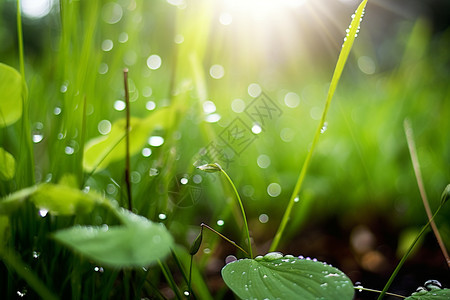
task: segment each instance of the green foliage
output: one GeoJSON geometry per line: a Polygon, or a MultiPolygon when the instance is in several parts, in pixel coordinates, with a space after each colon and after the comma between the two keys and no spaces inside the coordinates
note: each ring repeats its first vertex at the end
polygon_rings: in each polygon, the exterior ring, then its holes
{"type": "Polygon", "coordinates": [[[0,214],[4,214],[8,215],[20,207],[21,203],[28,198],[38,208],[56,215],[71,215],[79,213],[86,213],[91,212],[95,205],[102,202],[102,198],[94,193],[85,193],[77,189],[61,184],[55,184],[47,183],[20,190],[10,195],[9,195],[0,201],[0,214]]]}
{"type": "Polygon", "coordinates": [[[101,264],[109,266],[121,268],[126,267],[141,267],[151,265],[168,255],[173,244],[173,240],[170,234],[162,224],[157,224],[150,221],[145,218],[126,211],[121,211],[120,216],[124,224],[120,226],[103,227],[85,226],[77,226],[67,229],[61,230],[54,234],[54,238],[72,249],[101,264]]]}
{"type": "MultiPolygon", "coordinates": [[[[126,154],[125,147],[125,131],[126,119],[119,119],[112,125],[111,132],[106,136],[102,136],[91,139],[86,145],[83,164],[85,171],[90,172],[103,169],[108,166],[111,162],[124,159],[126,154]]],[[[133,155],[142,149],[152,131],[158,126],[163,126],[170,124],[172,111],[169,109],[161,109],[152,114],[148,117],[144,119],[134,118],[130,118],[130,155],[133,155]]]]}
{"type": "Polygon", "coordinates": [[[13,68],[0,62],[0,128],[10,125],[14,123],[20,119],[22,115],[22,103],[24,95],[24,92],[22,76],[13,68]]]}
{"type": "Polygon", "coordinates": [[[14,177],[16,169],[16,161],[12,154],[8,152],[4,149],[0,147],[0,179],[3,180],[10,180],[14,177]]]}
{"type": "Polygon", "coordinates": [[[406,300],[448,300],[450,297],[450,289],[434,289],[436,290],[427,291],[425,290],[420,292],[416,292],[414,293],[410,296],[405,299],[406,300]]]}
{"type": "Polygon", "coordinates": [[[242,299],[320,299],[352,299],[354,294],[354,289],[351,280],[341,271],[327,264],[313,260],[296,258],[290,255],[283,256],[279,253],[270,253],[263,256],[257,257],[254,259],[243,259],[227,264],[222,270],[222,275],[225,282],[233,291],[237,295],[242,299]]]}

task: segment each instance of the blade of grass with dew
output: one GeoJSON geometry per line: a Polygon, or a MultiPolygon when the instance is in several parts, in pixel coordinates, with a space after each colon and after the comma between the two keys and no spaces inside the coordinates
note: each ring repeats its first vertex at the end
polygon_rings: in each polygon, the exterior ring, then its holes
{"type": "Polygon", "coordinates": [[[270,248],[269,252],[274,251],[278,248],[280,241],[289,220],[293,207],[295,203],[295,199],[298,195],[301,189],[303,181],[306,175],[314,151],[323,127],[325,123],[326,117],[330,104],[343,70],[353,44],[359,30],[360,24],[364,13],[364,9],[367,3],[367,0],[363,0],[358,7],[355,13],[352,17],[353,19],[348,30],[333,74],[326,101],[323,113],[313,139],[312,145],[308,153],[302,168],[298,179],[279,227],[270,248]]]}

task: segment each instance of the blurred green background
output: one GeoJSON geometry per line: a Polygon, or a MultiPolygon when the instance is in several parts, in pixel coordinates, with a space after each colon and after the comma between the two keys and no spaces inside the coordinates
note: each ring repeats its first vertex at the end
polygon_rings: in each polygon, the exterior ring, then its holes
{"type": "MultiPolygon", "coordinates": [[[[131,159],[134,202],[138,213],[166,224],[180,245],[188,245],[197,234],[201,221],[211,225],[235,240],[241,240],[240,222],[232,194],[218,175],[201,173],[194,167],[200,163],[217,162],[223,166],[236,184],[244,202],[257,255],[266,253],[288,202],[321,115],[328,87],[347,27],[358,2],[350,0],[221,1],[181,0],[153,1],[74,1],[22,0],[25,50],[25,69],[29,92],[31,125],[36,167],[36,180],[57,182],[64,174],[74,173],[85,188],[97,189],[125,205],[123,160],[118,160],[90,175],[83,168],[83,141],[108,134],[115,121],[125,117],[123,69],[128,67],[132,115],[141,119],[166,110],[156,128],[142,137],[145,144],[131,159]],[[252,140],[247,146],[227,145],[228,131],[237,119],[243,124],[252,140]],[[275,110],[265,112],[264,123],[256,122],[247,113],[263,94],[275,110]],[[81,135],[84,121],[86,125],[85,138],[81,135]],[[213,147],[223,152],[213,155],[213,147]]],[[[404,119],[409,119],[413,128],[424,182],[432,209],[437,208],[443,190],[450,180],[450,32],[448,28],[449,5],[447,1],[369,1],[359,34],[331,105],[327,122],[280,250],[297,255],[313,256],[337,265],[353,279],[381,289],[408,242],[427,220],[412,167],[403,127],[404,119]]],[[[448,286],[447,267],[431,233],[410,262],[398,284],[404,284],[406,292],[429,277],[439,279],[448,286]]],[[[15,1],[1,1],[0,6],[0,61],[19,69],[16,31],[15,1]]],[[[202,257],[206,270],[217,277],[225,256],[236,251],[210,237],[206,241],[202,257]]],[[[1,135],[2,144],[13,153],[18,153],[19,122],[1,135]]],[[[446,207],[435,220],[449,248],[450,212],[446,207]]],[[[7,193],[15,187],[5,187],[7,193]]]]}

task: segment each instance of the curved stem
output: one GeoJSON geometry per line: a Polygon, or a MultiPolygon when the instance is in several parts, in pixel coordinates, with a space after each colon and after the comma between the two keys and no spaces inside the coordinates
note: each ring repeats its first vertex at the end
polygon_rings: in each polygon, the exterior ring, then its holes
{"type": "Polygon", "coordinates": [[[413,242],[410,246],[405,254],[400,261],[383,289],[378,298],[378,300],[381,300],[387,292],[387,291],[398,273],[406,260],[412,251],[417,242],[422,235],[429,226],[431,222],[438,213],[440,210],[442,206],[442,204],[441,204],[430,220],[427,223],[421,230],[413,242]]]}
{"type": "Polygon", "coordinates": [[[233,189],[237,199],[243,218],[244,225],[244,229],[246,234],[248,245],[248,247],[250,258],[253,258],[251,243],[248,226],[247,220],[242,201],[236,188],[234,184],[231,179],[225,171],[220,166],[220,171],[226,178],[230,184],[233,189]]]}

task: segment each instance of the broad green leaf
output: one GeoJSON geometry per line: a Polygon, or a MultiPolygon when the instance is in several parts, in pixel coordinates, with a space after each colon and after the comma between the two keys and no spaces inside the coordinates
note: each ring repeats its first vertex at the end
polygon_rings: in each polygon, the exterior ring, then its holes
{"type": "Polygon", "coordinates": [[[354,290],[351,280],[341,271],[327,264],[313,260],[299,258],[289,255],[283,257],[281,253],[273,252],[263,256],[259,256],[254,259],[243,259],[227,264],[222,270],[222,277],[229,288],[238,296],[242,299],[301,299],[305,300],[312,299],[337,299],[344,300],[353,298],[354,290]]]}
{"type": "Polygon", "coordinates": [[[13,68],[7,65],[0,63],[0,128],[10,125],[14,123],[20,119],[22,115],[22,97],[24,89],[23,88],[21,75],[13,68]]]}
{"type": "Polygon", "coordinates": [[[75,188],[69,187],[65,185],[45,183],[20,190],[0,200],[0,214],[7,215],[19,208],[23,201],[30,199],[36,207],[42,210],[45,210],[55,215],[72,215],[78,213],[87,213],[91,211],[97,203],[103,201],[101,196],[92,192],[88,193],[85,193],[75,188]]]}
{"type": "Polygon", "coordinates": [[[446,300],[450,299],[450,289],[432,289],[434,290],[413,293],[410,297],[408,297],[404,300],[446,300]]]}
{"type": "Polygon", "coordinates": [[[126,223],[120,226],[107,227],[77,226],[67,229],[59,231],[54,235],[55,239],[90,259],[102,264],[114,267],[140,267],[150,265],[163,258],[169,253],[173,243],[172,237],[163,225],[154,223],[143,217],[130,213],[122,213],[126,223]]]}
{"type": "Polygon", "coordinates": [[[12,154],[11,154],[5,150],[1,147],[0,148],[0,179],[3,180],[9,180],[13,178],[15,174],[16,162],[12,154]]]}
{"type": "MultiPolygon", "coordinates": [[[[89,172],[106,168],[111,162],[123,159],[125,158],[125,135],[126,119],[121,119],[113,123],[110,133],[106,136],[97,137],[87,142],[84,152],[84,157],[83,166],[86,171],[89,172]]],[[[156,126],[163,126],[171,121],[172,111],[168,108],[163,108],[153,113],[148,117],[144,119],[134,118],[130,118],[130,155],[134,155],[142,149],[146,143],[149,136],[156,126]]]]}
{"type": "Polygon", "coordinates": [[[85,193],[75,188],[59,184],[44,184],[39,187],[37,191],[31,195],[31,200],[39,209],[43,209],[55,215],[71,215],[79,213],[87,213],[91,211],[97,203],[102,201],[100,196],[93,193],[85,193]]]}

